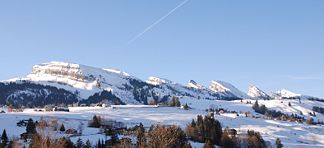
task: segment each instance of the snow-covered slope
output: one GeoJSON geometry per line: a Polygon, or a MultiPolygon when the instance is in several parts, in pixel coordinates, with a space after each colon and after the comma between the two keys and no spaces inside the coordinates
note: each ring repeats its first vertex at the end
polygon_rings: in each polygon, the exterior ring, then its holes
{"type": "MultiPolygon", "coordinates": [[[[241,102],[240,100],[231,101],[217,100],[207,100],[185,97],[180,99],[182,104],[187,104],[192,108],[189,110],[184,110],[174,107],[149,107],[133,105],[119,106],[121,108],[105,107],[70,107],[70,113],[60,112],[39,112],[32,109],[26,109],[21,113],[14,113],[0,114],[0,120],[3,121],[0,127],[0,131],[6,129],[9,137],[16,137],[25,131],[25,127],[17,127],[16,123],[20,120],[31,118],[35,120],[44,119],[53,119],[58,120],[58,123],[64,123],[65,127],[77,129],[83,121],[84,132],[80,137],[90,138],[94,142],[105,137],[97,130],[87,126],[88,121],[94,114],[109,119],[111,119],[125,123],[130,128],[141,123],[146,127],[157,124],[161,124],[170,125],[174,124],[178,125],[184,129],[194,119],[199,115],[204,115],[208,114],[205,110],[209,108],[223,108],[229,111],[236,111],[237,113],[226,113],[215,114],[215,118],[221,122],[222,126],[236,129],[239,134],[243,134],[250,130],[259,131],[265,141],[270,142],[272,147],[275,147],[275,142],[278,137],[286,147],[301,147],[305,148],[324,147],[324,127],[321,125],[310,125],[303,123],[269,119],[255,112],[252,108],[252,104],[246,104],[245,102],[250,101],[254,102],[255,100],[246,99],[241,102]],[[245,112],[250,113],[258,118],[251,116],[246,117],[245,112]]],[[[274,99],[270,100],[259,100],[259,104],[265,105],[268,109],[279,111],[290,115],[294,113],[307,119],[308,118],[313,106],[324,106],[323,102],[303,100],[300,104],[298,100],[281,100],[274,99]],[[291,106],[288,105],[290,102],[291,106]]],[[[316,112],[316,117],[312,117],[316,121],[324,121],[324,115],[316,112]]],[[[70,138],[76,140],[79,136],[70,138]]],[[[55,134],[53,131],[51,134],[55,134]]]]}
{"type": "MultiPolygon", "coordinates": [[[[252,108],[253,104],[256,100],[247,99],[242,102],[238,100],[233,101],[213,100],[201,100],[197,101],[196,99],[182,99],[180,103],[186,103],[194,109],[216,108],[222,108],[240,113],[239,115],[230,113],[222,113],[219,115],[215,115],[217,120],[221,121],[222,125],[234,128],[240,133],[245,132],[248,130],[254,130],[260,132],[264,139],[273,143],[273,148],[277,137],[281,139],[285,147],[311,147],[309,148],[318,147],[324,147],[324,134],[323,136],[324,129],[323,125],[308,125],[304,123],[293,122],[277,120],[271,120],[263,117],[259,118],[248,118],[244,115],[239,112],[249,112],[254,115],[263,116],[255,112],[252,108]],[[247,101],[252,101],[252,104],[246,104],[247,101]]],[[[306,100],[301,100],[301,104],[298,99],[280,100],[276,99],[266,100],[261,100],[257,101],[261,104],[272,110],[276,110],[289,115],[294,114],[304,117],[306,119],[310,117],[309,113],[314,111],[312,111],[313,106],[323,106],[324,104],[323,102],[314,101],[306,100]],[[290,102],[291,106],[288,106],[290,102]]],[[[324,121],[324,114],[316,113],[316,117],[312,117],[316,121],[324,121]]]]}
{"type": "Polygon", "coordinates": [[[146,82],[152,85],[156,85],[155,86],[157,85],[166,84],[174,84],[176,83],[169,80],[156,77],[151,76],[151,78],[150,76],[146,82]]]}
{"type": "Polygon", "coordinates": [[[149,86],[144,82],[136,78],[131,76],[125,72],[119,70],[111,69],[103,69],[77,64],[68,63],[60,62],[50,62],[33,66],[32,73],[24,78],[14,79],[10,80],[10,82],[23,80],[39,84],[54,86],[58,88],[62,88],[71,92],[77,92],[82,99],[86,99],[94,94],[105,90],[110,91],[115,95],[121,99],[121,101],[127,104],[134,104],[145,103],[150,96],[146,96],[146,98],[138,98],[141,96],[137,94],[142,90],[147,89],[149,86]]]}
{"type": "Polygon", "coordinates": [[[234,86],[231,84],[227,82],[221,81],[212,81],[209,87],[210,90],[216,93],[218,93],[224,96],[228,96],[242,98],[249,98],[249,96],[248,96],[244,93],[239,90],[234,86]]]}
{"type": "Polygon", "coordinates": [[[104,90],[108,90],[113,92],[117,96],[123,99],[124,102],[131,103],[136,103],[135,101],[129,98],[133,98],[133,94],[129,91],[124,91],[123,89],[127,85],[131,85],[128,79],[137,79],[130,76],[126,73],[121,71],[110,69],[101,69],[83,65],[60,62],[50,62],[33,66],[32,73],[22,80],[25,80],[46,84],[66,89],[72,91],[79,91],[81,98],[87,98],[97,92],[104,90]]]}
{"type": "Polygon", "coordinates": [[[193,80],[190,80],[187,85],[187,87],[201,90],[201,89],[205,89],[203,88],[205,87],[199,84],[193,80]]]}
{"type": "Polygon", "coordinates": [[[300,97],[303,95],[295,93],[285,89],[281,89],[283,90],[280,90],[276,92],[271,94],[272,97],[275,98],[279,99],[284,98],[289,98],[300,97]]]}
{"type": "Polygon", "coordinates": [[[253,98],[258,99],[267,99],[271,98],[270,96],[263,91],[257,87],[253,85],[249,86],[247,95],[248,95],[253,98]]]}
{"type": "MultiPolygon", "coordinates": [[[[192,80],[185,86],[170,80],[164,79],[157,77],[149,77],[147,81],[143,81],[120,70],[112,69],[107,69],[97,68],[79,64],[59,62],[50,62],[33,66],[32,73],[23,78],[17,78],[6,81],[7,82],[16,82],[14,83],[27,82],[37,84],[52,86],[57,88],[66,90],[79,96],[76,97],[80,100],[85,100],[90,98],[94,95],[100,95],[101,92],[106,91],[110,92],[125,104],[146,104],[153,99],[158,102],[163,102],[167,101],[174,96],[183,97],[192,97],[200,99],[217,100],[236,100],[238,99],[255,97],[262,98],[267,97],[268,95],[256,87],[250,87],[249,96],[239,90],[231,84],[223,81],[212,81],[209,87],[205,87],[192,80]]],[[[286,90],[283,90],[274,94],[275,97],[285,97],[300,96],[300,94],[292,93],[286,90]]],[[[101,96],[101,99],[109,99],[108,96],[101,96]]]]}
{"type": "Polygon", "coordinates": [[[194,97],[199,99],[218,100],[220,99],[225,100],[233,100],[238,99],[245,98],[248,96],[247,95],[240,91],[232,85],[228,83],[220,81],[219,85],[215,86],[216,88],[221,87],[218,92],[214,89],[208,89],[192,80],[190,80],[187,86],[184,86],[175,82],[169,80],[156,77],[149,77],[147,81],[146,82],[153,85],[157,86],[158,87],[154,88],[155,92],[159,92],[159,94],[163,94],[167,95],[167,94],[175,96],[185,97],[194,97]]]}
{"type": "Polygon", "coordinates": [[[186,97],[193,97],[212,100],[219,99],[238,99],[246,96],[229,83],[223,82],[219,84],[224,87],[225,91],[219,90],[221,91],[210,90],[202,86],[191,80],[187,86],[182,85],[175,82],[157,77],[149,77],[148,81],[143,81],[122,71],[113,69],[102,69],[79,64],[60,62],[56,62],[52,62],[34,65],[32,69],[32,73],[23,78],[17,78],[6,81],[9,82],[19,82],[24,81],[44,85],[52,86],[66,90],[78,95],[81,100],[84,100],[89,98],[95,94],[105,90],[112,92],[113,95],[117,96],[120,100],[126,104],[146,104],[148,101],[153,99],[159,102],[167,101],[173,96],[186,97]]]}
{"type": "Polygon", "coordinates": [[[171,96],[176,96],[185,97],[183,96],[199,98],[204,99],[213,99],[211,100],[220,99],[228,99],[224,97],[222,98],[219,94],[215,93],[212,92],[206,89],[203,89],[203,86],[201,86],[201,89],[196,87],[190,87],[184,86],[175,82],[166,79],[155,77],[149,77],[147,81],[146,82],[155,86],[156,86],[153,91],[160,95],[163,94],[166,96],[168,95],[171,96]]]}

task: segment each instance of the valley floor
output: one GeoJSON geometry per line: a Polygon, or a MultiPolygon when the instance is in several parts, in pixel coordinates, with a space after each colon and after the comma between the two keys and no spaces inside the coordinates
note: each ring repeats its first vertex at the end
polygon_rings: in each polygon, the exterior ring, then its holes
{"type": "MultiPolygon", "coordinates": [[[[79,137],[85,141],[89,139],[94,143],[96,143],[98,139],[105,139],[104,135],[100,134],[98,129],[87,127],[89,120],[95,115],[99,115],[107,118],[126,123],[129,128],[142,122],[146,128],[153,124],[175,124],[184,128],[199,114],[203,115],[207,114],[206,109],[210,107],[217,108],[222,108],[240,113],[241,112],[250,112],[253,114],[258,116],[252,109],[252,104],[246,104],[245,101],[250,101],[254,102],[254,100],[243,100],[243,104],[240,100],[236,101],[223,101],[201,100],[190,98],[183,98],[179,101],[183,104],[187,103],[192,109],[188,110],[172,107],[149,107],[133,105],[121,107],[71,107],[69,112],[36,112],[32,109],[25,109],[24,112],[8,113],[0,114],[0,132],[5,128],[9,137],[18,137],[21,133],[25,132],[25,127],[17,127],[16,123],[21,120],[31,118],[38,120],[41,118],[56,119],[65,125],[66,129],[71,128],[78,128],[78,126],[83,126],[84,130],[82,135],[79,137]]],[[[274,146],[275,139],[279,137],[285,147],[324,147],[324,125],[308,125],[305,123],[300,123],[259,118],[246,117],[243,113],[238,116],[236,114],[228,113],[219,114],[214,117],[221,122],[223,127],[235,128],[240,133],[246,133],[247,130],[254,130],[261,133],[263,138],[274,146]]],[[[301,111],[305,116],[307,118],[312,106],[319,106],[323,107],[324,103],[305,100],[304,99],[300,105],[298,100],[266,100],[268,101],[259,100],[259,104],[264,104],[269,108],[289,114],[294,113],[299,114],[301,111]],[[288,102],[291,102],[291,106],[288,106],[288,102]]],[[[319,120],[322,121],[324,120],[323,114],[317,113],[315,121],[319,120]]],[[[203,145],[192,142],[193,146],[199,147],[203,145]]],[[[51,133],[57,136],[62,136],[65,134],[55,133],[51,133]]],[[[72,141],[76,141],[77,137],[71,137],[72,141]]]]}

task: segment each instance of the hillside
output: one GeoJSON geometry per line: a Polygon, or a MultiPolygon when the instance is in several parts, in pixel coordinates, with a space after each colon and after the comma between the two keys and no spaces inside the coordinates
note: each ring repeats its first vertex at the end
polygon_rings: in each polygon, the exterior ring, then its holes
{"type": "MultiPolygon", "coordinates": [[[[45,91],[46,87],[54,87],[61,90],[61,89],[75,95],[75,99],[79,102],[97,103],[102,101],[111,102],[109,97],[94,101],[84,101],[99,93],[106,92],[104,91],[111,92],[117,102],[124,104],[148,104],[151,99],[158,103],[162,103],[167,101],[174,96],[183,97],[193,97],[201,99],[215,100],[219,99],[230,100],[240,99],[247,96],[246,95],[227,82],[218,83],[218,87],[226,88],[226,91],[217,91],[211,87],[208,89],[200,85],[197,87],[188,87],[169,80],[156,77],[150,77],[147,81],[143,81],[122,71],[113,69],[99,68],[77,64],[60,62],[51,62],[47,63],[39,64],[33,66],[31,74],[25,76],[27,77],[10,79],[10,80],[2,82],[3,84],[30,85],[37,85],[36,90],[28,94],[34,99],[38,97],[35,97],[43,95],[35,93],[45,91]]],[[[21,100],[23,94],[27,94],[29,93],[20,93],[16,90],[5,89],[4,94],[2,103],[7,102],[14,99],[21,100]],[[10,93],[14,94],[8,98],[10,93]]],[[[25,101],[19,101],[15,104],[26,105],[25,101]]],[[[27,90],[22,88],[18,91],[25,91],[27,90]]],[[[47,97],[42,97],[46,100],[50,99],[47,97]]],[[[62,103],[62,101],[58,101],[54,103],[62,103]]],[[[211,86],[215,85],[213,80],[211,86]]]]}
{"type": "Polygon", "coordinates": [[[120,70],[103,68],[97,68],[85,65],[61,62],[51,62],[34,65],[30,74],[22,78],[16,78],[1,82],[3,89],[0,104],[12,104],[18,106],[35,106],[51,104],[62,104],[80,103],[89,105],[98,103],[119,104],[141,104],[158,103],[166,104],[172,97],[190,97],[199,99],[214,100],[237,100],[253,98],[254,99],[260,99],[301,98],[306,99],[311,97],[294,93],[284,89],[275,93],[268,94],[255,86],[249,87],[248,93],[244,93],[231,84],[220,80],[215,81],[211,81],[210,85],[206,87],[192,80],[188,82],[187,86],[180,84],[174,81],[157,77],[150,77],[145,81],[140,79],[120,70]]]}

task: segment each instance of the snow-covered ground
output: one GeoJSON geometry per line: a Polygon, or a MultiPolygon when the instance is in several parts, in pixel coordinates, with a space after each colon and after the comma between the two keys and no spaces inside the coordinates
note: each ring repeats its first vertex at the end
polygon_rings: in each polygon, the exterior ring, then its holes
{"type": "MultiPolygon", "coordinates": [[[[10,113],[0,114],[0,132],[4,127],[7,131],[9,137],[17,137],[26,130],[23,126],[22,128],[16,126],[16,124],[19,120],[31,118],[37,120],[42,117],[52,119],[56,119],[65,125],[66,129],[71,128],[77,128],[81,123],[84,127],[84,131],[81,137],[84,141],[89,138],[92,142],[96,142],[99,139],[104,139],[104,135],[98,134],[98,129],[88,128],[87,123],[94,115],[98,115],[115,120],[125,122],[129,128],[141,122],[147,127],[153,124],[175,124],[180,125],[183,129],[194,118],[199,114],[205,115],[206,113],[205,109],[210,107],[217,108],[224,108],[232,111],[243,112],[247,112],[256,113],[251,109],[252,104],[246,104],[245,101],[252,101],[253,104],[255,100],[243,100],[243,104],[239,101],[219,101],[187,98],[183,98],[180,100],[182,104],[186,103],[193,109],[185,110],[179,108],[171,107],[138,106],[134,105],[128,106],[118,106],[102,108],[103,107],[71,107],[69,112],[36,112],[32,109],[27,109],[20,113],[10,113]]],[[[324,147],[324,126],[314,125],[308,125],[304,123],[288,122],[284,121],[259,119],[247,117],[242,114],[236,117],[236,114],[225,113],[220,115],[215,116],[222,124],[225,127],[235,128],[239,132],[245,133],[248,130],[254,130],[260,132],[264,139],[274,144],[276,138],[280,138],[285,147],[324,147]]],[[[306,119],[313,106],[319,106],[323,107],[324,103],[305,100],[304,99],[300,105],[298,100],[259,100],[259,104],[265,104],[268,108],[290,114],[293,113],[299,115],[301,111],[305,116],[306,119]],[[288,102],[291,102],[291,107],[288,106],[288,102]]],[[[317,116],[313,119],[323,121],[324,119],[323,114],[317,113],[317,116]]],[[[73,137],[72,140],[75,141],[79,137],[73,137]]]]}

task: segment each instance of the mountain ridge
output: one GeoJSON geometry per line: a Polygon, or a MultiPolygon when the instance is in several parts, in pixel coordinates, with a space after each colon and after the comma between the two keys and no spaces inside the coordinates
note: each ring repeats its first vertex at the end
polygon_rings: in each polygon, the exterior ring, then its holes
{"type": "MultiPolygon", "coordinates": [[[[91,98],[96,94],[100,94],[105,91],[113,93],[105,96],[113,96],[121,100],[117,101],[125,104],[148,104],[151,99],[158,103],[167,101],[174,96],[181,97],[191,97],[200,99],[219,100],[234,100],[246,98],[253,98],[264,99],[264,96],[269,96],[258,88],[257,92],[262,92],[262,97],[252,97],[236,88],[235,86],[227,82],[216,80],[211,81],[210,87],[206,87],[197,83],[193,80],[190,80],[187,86],[180,84],[170,80],[157,77],[149,77],[148,80],[144,81],[129,74],[123,71],[115,69],[99,68],[78,64],[53,61],[53,62],[38,64],[33,66],[31,74],[28,74],[26,77],[13,79],[8,80],[7,82],[21,82],[25,81],[36,84],[55,87],[57,88],[66,90],[78,95],[78,100],[85,100],[91,98]]],[[[105,97],[100,98],[105,99],[105,97]]],[[[87,101],[93,103],[95,102],[87,101]]]]}

